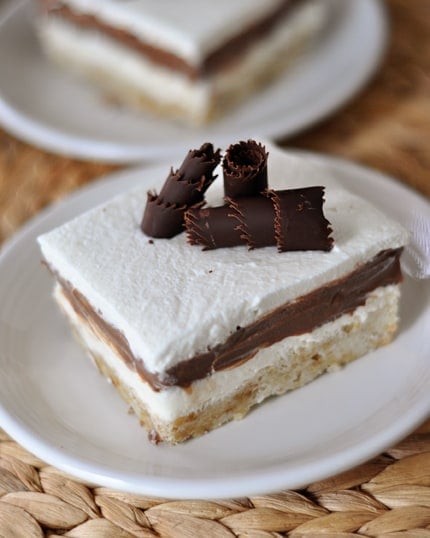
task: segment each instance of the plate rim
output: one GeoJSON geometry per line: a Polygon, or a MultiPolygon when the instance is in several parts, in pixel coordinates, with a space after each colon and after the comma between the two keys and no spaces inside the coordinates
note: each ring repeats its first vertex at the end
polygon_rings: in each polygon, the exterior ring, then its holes
{"type": "MultiPolygon", "coordinates": [[[[0,425],[13,438],[25,448],[46,462],[55,466],[63,471],[87,482],[133,493],[178,499],[205,498],[227,498],[263,494],[286,489],[296,489],[346,470],[379,454],[412,431],[430,415],[430,399],[421,401],[401,415],[401,420],[382,428],[377,434],[354,446],[329,455],[321,460],[310,462],[293,471],[282,472],[282,467],[278,464],[248,473],[240,472],[229,481],[222,477],[182,479],[163,476],[148,476],[144,482],[134,481],[129,473],[114,471],[102,464],[95,466],[84,459],[75,457],[46,442],[41,434],[37,435],[10,414],[4,403],[0,400],[0,425]]],[[[143,170],[147,173],[153,170],[165,170],[165,164],[149,167],[136,167],[113,173],[99,179],[65,197],[60,201],[49,206],[26,223],[0,250],[0,272],[4,260],[14,252],[32,231],[58,215],[71,203],[77,203],[92,191],[96,193],[108,182],[114,186],[126,176],[143,170]]],[[[430,202],[414,190],[388,175],[364,166],[339,158],[300,150],[288,152],[292,154],[305,155],[332,165],[341,170],[350,169],[357,173],[369,176],[378,181],[391,186],[395,185],[395,189],[416,201],[426,202],[430,210],[430,202]]]]}
{"type": "MultiPolygon", "coordinates": [[[[0,124],[13,135],[37,147],[59,154],[65,153],[71,157],[86,160],[97,160],[108,163],[133,163],[162,160],[165,156],[174,157],[183,151],[183,146],[168,144],[120,144],[72,134],[48,123],[33,118],[10,103],[4,98],[0,86],[0,124]]],[[[388,23],[387,10],[381,0],[360,0],[352,4],[354,12],[365,11],[372,17],[375,28],[372,37],[374,43],[366,58],[367,62],[360,71],[353,72],[353,77],[344,77],[342,91],[327,93],[315,100],[315,104],[310,103],[307,109],[302,111],[301,120],[296,120],[289,128],[285,129],[285,119],[280,115],[272,118],[269,125],[247,128],[233,129],[218,136],[220,145],[232,138],[248,137],[250,129],[258,129],[259,137],[277,139],[289,137],[300,132],[321,121],[351,100],[364,86],[375,72],[385,53],[388,41],[388,23]]],[[[5,9],[0,10],[0,32],[11,16],[20,10],[26,9],[30,0],[21,0],[14,5],[6,4],[5,9]]],[[[204,138],[205,133],[196,131],[196,139],[204,138]]]]}

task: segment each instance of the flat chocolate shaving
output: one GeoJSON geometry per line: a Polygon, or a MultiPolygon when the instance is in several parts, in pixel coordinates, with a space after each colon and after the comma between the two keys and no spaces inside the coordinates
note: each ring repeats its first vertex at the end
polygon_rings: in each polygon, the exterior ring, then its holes
{"type": "Polygon", "coordinates": [[[264,146],[252,140],[242,141],[229,147],[224,158],[223,162],[224,184],[225,196],[231,198],[248,197],[257,195],[266,190],[268,185],[267,174],[267,162],[268,154],[264,146]]]}
{"type": "Polygon", "coordinates": [[[187,210],[185,217],[185,224],[188,243],[203,245],[204,250],[244,245],[251,249],[277,245],[279,252],[298,250],[317,250],[330,251],[333,245],[333,239],[329,237],[332,231],[330,224],[324,216],[322,208],[323,203],[324,187],[309,187],[309,188],[274,191],[269,191],[261,195],[236,199],[226,198],[226,205],[218,207],[187,210]]]}
{"type": "Polygon", "coordinates": [[[203,245],[203,250],[208,250],[226,247],[231,247],[244,244],[240,231],[235,220],[232,216],[228,205],[210,208],[191,208],[185,212],[185,223],[187,238],[188,242],[193,245],[203,245]]]}
{"type": "Polygon", "coordinates": [[[205,143],[198,149],[189,151],[180,168],[175,171],[171,169],[159,195],[155,193],[148,193],[147,203],[141,225],[142,231],[149,236],[159,238],[170,238],[184,231],[184,216],[186,209],[194,206],[199,208],[204,202],[204,194],[216,177],[213,173],[221,158],[219,149],[215,151],[211,143],[205,143]]]}
{"type": "Polygon", "coordinates": [[[324,192],[324,187],[317,186],[313,187],[267,192],[273,201],[276,215],[275,220],[276,239],[279,252],[301,250],[317,250],[330,251],[333,246],[333,240],[330,236],[332,230],[329,222],[323,214],[324,192]]]}

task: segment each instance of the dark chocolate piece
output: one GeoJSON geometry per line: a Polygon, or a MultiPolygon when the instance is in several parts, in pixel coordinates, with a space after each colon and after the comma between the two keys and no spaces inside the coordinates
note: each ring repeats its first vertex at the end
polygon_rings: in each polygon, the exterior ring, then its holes
{"type": "Polygon", "coordinates": [[[216,177],[213,173],[221,158],[219,149],[215,151],[211,143],[205,143],[198,149],[189,151],[185,159],[179,169],[175,171],[172,168],[159,194],[149,192],[141,226],[142,231],[149,236],[159,238],[170,238],[184,231],[184,215],[186,210],[191,207],[200,207],[204,202],[204,194],[216,177]]]}
{"type": "Polygon", "coordinates": [[[180,206],[162,203],[159,196],[154,193],[148,192],[147,197],[147,201],[142,221],[141,228],[147,236],[158,238],[170,238],[183,231],[184,213],[186,206],[184,205],[180,206]]]}
{"type": "Polygon", "coordinates": [[[190,150],[187,156],[179,169],[179,173],[183,175],[185,181],[194,182],[196,177],[206,176],[207,180],[212,177],[211,183],[215,179],[212,175],[213,170],[219,163],[221,159],[221,149],[214,150],[213,144],[208,142],[203,144],[198,150],[190,150]]]}
{"type": "Polygon", "coordinates": [[[244,244],[237,222],[232,215],[228,205],[211,208],[191,208],[185,212],[185,225],[188,242],[192,245],[202,245],[204,250],[209,250],[224,247],[231,247],[244,244]]]}
{"type": "Polygon", "coordinates": [[[212,173],[221,160],[220,149],[215,152],[212,143],[205,143],[197,150],[190,150],[182,164],[178,170],[174,172],[172,168],[159,195],[160,199],[165,203],[191,206],[202,201],[205,192],[216,178],[212,173]]]}
{"type": "Polygon", "coordinates": [[[317,250],[330,251],[333,246],[333,238],[329,237],[332,232],[329,221],[325,217],[323,213],[324,193],[324,187],[317,186],[305,188],[273,191],[268,192],[273,201],[276,215],[275,220],[276,240],[279,252],[301,250],[317,250]]]}
{"type": "Polygon", "coordinates": [[[276,245],[274,204],[271,198],[263,195],[258,196],[234,199],[228,198],[226,201],[230,208],[230,212],[238,224],[238,228],[241,233],[242,243],[247,245],[249,249],[260,248],[276,245]]]}
{"type": "Polygon", "coordinates": [[[231,198],[246,197],[255,196],[266,190],[268,185],[267,174],[267,162],[268,154],[264,146],[252,140],[242,141],[229,147],[223,160],[224,186],[225,196],[231,198]]]}
{"type": "Polygon", "coordinates": [[[204,250],[244,245],[251,249],[277,245],[279,252],[298,250],[317,250],[330,251],[333,245],[333,239],[329,237],[332,231],[330,224],[324,216],[322,208],[323,203],[324,187],[308,187],[308,188],[277,191],[268,191],[264,194],[252,197],[226,198],[226,206],[190,210],[186,212],[185,220],[188,242],[195,245],[200,244],[204,246],[204,250]]]}

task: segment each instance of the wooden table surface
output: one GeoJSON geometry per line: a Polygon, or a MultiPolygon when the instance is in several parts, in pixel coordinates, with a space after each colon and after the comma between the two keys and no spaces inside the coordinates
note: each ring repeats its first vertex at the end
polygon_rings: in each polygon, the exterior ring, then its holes
{"type": "MultiPolygon", "coordinates": [[[[35,536],[63,534],[70,536],[152,536],[238,536],[258,538],[273,538],[287,535],[291,530],[298,529],[298,536],[377,536],[430,537],[430,421],[413,436],[375,460],[339,477],[311,486],[301,493],[285,492],[275,497],[264,497],[217,504],[165,503],[161,500],[139,499],[102,488],[91,488],[63,478],[0,433],[0,536],[16,536],[2,531],[12,528],[28,529],[22,536],[35,536]],[[53,523],[55,510],[73,515],[60,531],[53,523]],[[244,526],[248,517],[249,527],[244,526]]],[[[391,174],[430,198],[430,0],[387,0],[386,5],[391,24],[391,36],[386,56],[379,70],[364,90],[331,117],[298,136],[280,141],[282,146],[302,148],[340,156],[363,163],[391,174]]],[[[0,129],[0,242],[9,237],[26,220],[43,207],[82,185],[115,169],[113,165],[73,160],[66,156],[54,155],[21,142],[0,129]]]]}

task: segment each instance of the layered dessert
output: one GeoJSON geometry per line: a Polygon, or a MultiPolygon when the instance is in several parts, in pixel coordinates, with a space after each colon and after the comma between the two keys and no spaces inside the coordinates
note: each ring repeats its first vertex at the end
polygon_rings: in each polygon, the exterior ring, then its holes
{"type": "Polygon", "coordinates": [[[345,364],[391,341],[397,328],[401,275],[399,259],[408,236],[404,230],[368,203],[338,186],[325,168],[271,147],[269,159],[262,145],[230,148],[220,165],[220,153],[207,144],[189,154],[179,169],[172,169],[166,181],[157,177],[38,238],[44,258],[55,278],[55,299],[71,324],[78,339],[104,375],[110,378],[150,433],[150,439],[176,443],[203,434],[231,420],[243,417],[253,406],[272,396],[300,387],[330,369],[345,364]]]}
{"type": "Polygon", "coordinates": [[[204,123],[244,99],[278,75],[311,38],[317,38],[325,25],[332,9],[333,0],[220,0],[215,3],[208,0],[182,0],[178,2],[154,0],[39,0],[43,10],[37,24],[41,42],[48,55],[57,62],[94,81],[118,100],[145,108],[195,124],[204,123]]]}

